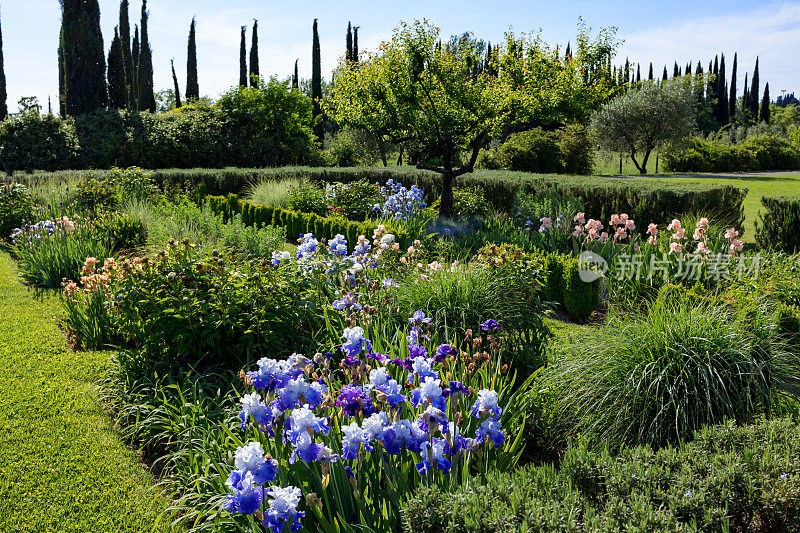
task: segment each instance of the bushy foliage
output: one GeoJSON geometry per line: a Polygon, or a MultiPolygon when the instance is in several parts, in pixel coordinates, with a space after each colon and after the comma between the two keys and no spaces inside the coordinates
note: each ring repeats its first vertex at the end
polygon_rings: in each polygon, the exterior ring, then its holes
{"type": "Polygon", "coordinates": [[[593,162],[593,146],[584,127],[571,125],[557,130],[548,132],[538,128],[510,135],[505,141],[496,148],[482,152],[478,162],[478,168],[501,169],[539,173],[589,174],[592,170],[593,162]]]}
{"type": "Polygon", "coordinates": [[[578,261],[573,259],[564,264],[560,282],[562,299],[565,308],[571,317],[578,320],[583,320],[589,317],[599,304],[599,279],[588,283],[582,280],[580,276],[580,270],[578,261]]]}
{"type": "Polygon", "coordinates": [[[760,420],[751,426],[736,426],[730,423],[707,428],[697,434],[694,442],[675,448],[665,448],[655,452],[645,447],[624,449],[617,458],[605,453],[596,454],[579,445],[568,449],[558,470],[551,465],[528,466],[509,474],[490,473],[484,481],[449,493],[436,489],[421,490],[408,501],[404,509],[404,524],[409,532],[441,533],[527,531],[574,531],[611,532],[624,530],[639,531],[715,531],[720,529],[740,532],[760,530],[795,531],[800,517],[800,473],[796,457],[800,450],[800,427],[794,419],[760,420]]]}
{"type": "Polygon", "coordinates": [[[34,215],[34,209],[36,204],[34,195],[32,191],[21,184],[12,182],[13,183],[0,183],[0,241],[5,241],[9,239],[13,229],[21,227],[26,222],[32,222],[34,215]]]}
{"type": "Polygon", "coordinates": [[[216,252],[208,255],[195,252],[186,240],[180,244],[172,243],[168,249],[154,258],[121,263],[123,275],[114,286],[116,301],[114,309],[119,330],[127,341],[142,347],[144,356],[173,368],[208,367],[219,365],[238,367],[264,353],[290,353],[308,346],[312,329],[319,326],[320,314],[309,297],[309,288],[289,280],[273,271],[260,269],[257,263],[234,264],[216,252]]]}
{"type": "Polygon", "coordinates": [[[0,159],[3,170],[42,170],[107,168],[114,166],[138,166],[146,168],[179,168],[235,166],[270,166],[292,164],[321,164],[322,160],[311,133],[311,101],[301,92],[292,90],[283,83],[274,79],[258,88],[233,89],[213,105],[193,103],[162,114],[108,110],[84,114],[74,119],[27,113],[4,122],[0,128],[0,159]]]}
{"type": "Polygon", "coordinates": [[[79,146],[73,122],[69,119],[63,120],[50,115],[43,115],[27,112],[0,122],[0,168],[6,172],[17,170],[55,170],[73,167],[79,146]]]}
{"type": "Polygon", "coordinates": [[[800,220],[800,196],[785,198],[774,198],[762,197],[761,201],[766,211],[759,213],[759,218],[756,222],[755,239],[758,247],[765,250],[772,249],[792,253],[800,251],[800,234],[797,230],[800,220]]]}
{"type": "Polygon", "coordinates": [[[363,179],[345,184],[341,183],[328,184],[325,190],[325,196],[327,200],[328,210],[354,221],[365,221],[373,211],[376,204],[384,200],[380,195],[380,189],[375,185],[363,179]]]}
{"type": "Polygon", "coordinates": [[[114,253],[126,250],[134,250],[145,246],[147,242],[147,229],[140,215],[113,212],[101,214],[94,220],[94,224],[98,231],[98,234],[108,241],[114,253]]]}
{"type": "Polygon", "coordinates": [[[750,137],[734,145],[722,140],[695,138],[688,147],[670,147],[663,153],[665,169],[669,171],[686,172],[713,172],[775,170],[794,170],[800,168],[800,148],[784,137],[766,134],[750,137]]]}
{"type": "Polygon", "coordinates": [[[136,167],[124,169],[114,168],[107,173],[87,173],[77,183],[74,191],[69,199],[79,211],[87,210],[94,211],[105,209],[114,209],[124,202],[134,200],[140,201],[149,199],[157,195],[159,191],[152,179],[151,173],[136,167]]]}
{"type": "Polygon", "coordinates": [[[800,395],[800,379],[795,370],[800,362],[798,353],[786,346],[776,334],[772,307],[763,301],[754,301],[732,309],[714,300],[699,302],[693,299],[657,299],[643,316],[614,316],[598,330],[559,340],[552,345],[551,364],[542,375],[541,387],[551,395],[553,412],[561,419],[560,438],[590,434],[614,449],[629,444],[667,445],[687,439],[702,426],[733,418],[743,423],[762,413],[770,414],[773,401],[778,405],[780,397],[800,395]]]}
{"type": "Polygon", "coordinates": [[[380,147],[374,135],[361,131],[345,127],[341,129],[328,141],[327,152],[333,166],[342,167],[372,166],[381,158],[380,147]]]}
{"type": "Polygon", "coordinates": [[[287,204],[288,209],[299,212],[314,213],[320,216],[326,216],[328,213],[328,204],[326,200],[325,191],[315,184],[311,182],[304,181],[291,187],[290,186],[287,204]]]}

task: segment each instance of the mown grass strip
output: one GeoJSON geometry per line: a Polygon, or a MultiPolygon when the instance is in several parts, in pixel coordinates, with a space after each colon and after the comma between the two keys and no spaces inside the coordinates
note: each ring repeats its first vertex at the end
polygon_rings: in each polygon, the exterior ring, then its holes
{"type": "Polygon", "coordinates": [[[167,531],[167,521],[158,520],[167,503],[154,488],[155,481],[136,456],[121,440],[97,400],[99,394],[93,384],[108,364],[109,354],[100,352],[71,352],[53,318],[58,312],[58,294],[52,291],[39,295],[21,285],[12,261],[6,254],[0,254],[0,531],[17,532],[120,532],[167,531]]]}

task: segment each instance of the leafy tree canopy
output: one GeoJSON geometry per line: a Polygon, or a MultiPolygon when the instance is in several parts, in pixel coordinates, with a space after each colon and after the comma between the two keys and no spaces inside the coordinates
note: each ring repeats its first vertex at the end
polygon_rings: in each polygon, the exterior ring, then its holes
{"type": "Polygon", "coordinates": [[[597,134],[597,138],[604,148],[629,154],[640,173],[645,175],[648,158],[653,150],[667,143],[682,141],[691,135],[695,127],[695,98],[691,89],[680,79],[659,82],[647,82],[610,101],[594,114],[591,121],[591,127],[597,134]],[[641,164],[637,159],[637,153],[643,153],[641,164]]]}
{"type": "Polygon", "coordinates": [[[412,148],[419,168],[434,170],[444,176],[440,215],[449,217],[452,207],[452,185],[455,177],[473,171],[479,151],[487,137],[501,135],[513,125],[535,121],[545,123],[585,120],[612,92],[611,76],[608,67],[616,46],[613,30],[604,30],[592,41],[582,26],[574,58],[563,58],[538,37],[506,35],[504,46],[493,47],[490,58],[483,57],[483,48],[473,39],[462,36],[442,45],[438,28],[424,20],[409,24],[403,23],[378,50],[358,63],[343,61],[338,67],[330,97],[324,101],[326,113],[338,123],[370,132],[396,143],[406,143],[412,148]]]}

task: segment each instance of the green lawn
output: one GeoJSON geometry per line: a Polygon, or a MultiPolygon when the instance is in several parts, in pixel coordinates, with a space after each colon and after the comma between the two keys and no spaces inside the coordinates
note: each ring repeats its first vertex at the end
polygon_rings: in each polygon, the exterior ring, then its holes
{"type": "Polygon", "coordinates": [[[90,352],[72,353],[53,318],[59,311],[57,293],[36,294],[19,283],[12,259],[0,253],[0,410],[0,532],[116,532],[165,531],[169,528],[157,518],[167,504],[154,487],[155,481],[114,430],[111,419],[101,408],[94,383],[108,363],[109,354],[90,352]]]}
{"type": "Polygon", "coordinates": [[[728,185],[748,189],[748,194],[744,201],[744,210],[746,219],[744,241],[749,242],[754,242],[754,222],[762,208],[761,200],[762,196],[774,197],[788,195],[795,195],[800,193],[800,174],[796,175],[765,176],[751,177],[714,178],[696,177],[670,177],[658,176],[659,180],[689,183],[698,183],[728,185]]]}

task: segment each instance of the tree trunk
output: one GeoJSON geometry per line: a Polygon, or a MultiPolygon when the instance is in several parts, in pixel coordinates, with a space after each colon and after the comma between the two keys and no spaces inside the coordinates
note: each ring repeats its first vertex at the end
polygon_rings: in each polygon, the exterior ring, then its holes
{"type": "Polygon", "coordinates": [[[380,156],[384,167],[388,167],[388,162],[384,143],[383,141],[379,141],[379,146],[380,156]]]}
{"type": "Polygon", "coordinates": [[[397,166],[402,166],[404,151],[405,145],[401,144],[399,148],[399,155],[397,163],[397,166]]]}
{"type": "Polygon", "coordinates": [[[652,150],[651,148],[648,148],[645,153],[640,170],[640,173],[643,175],[647,173],[647,168],[646,170],[648,160],[652,150]]]}
{"type": "Polygon", "coordinates": [[[443,218],[448,218],[451,216],[453,208],[453,194],[454,172],[450,171],[442,175],[443,183],[443,188],[440,203],[439,216],[443,218]]]}

